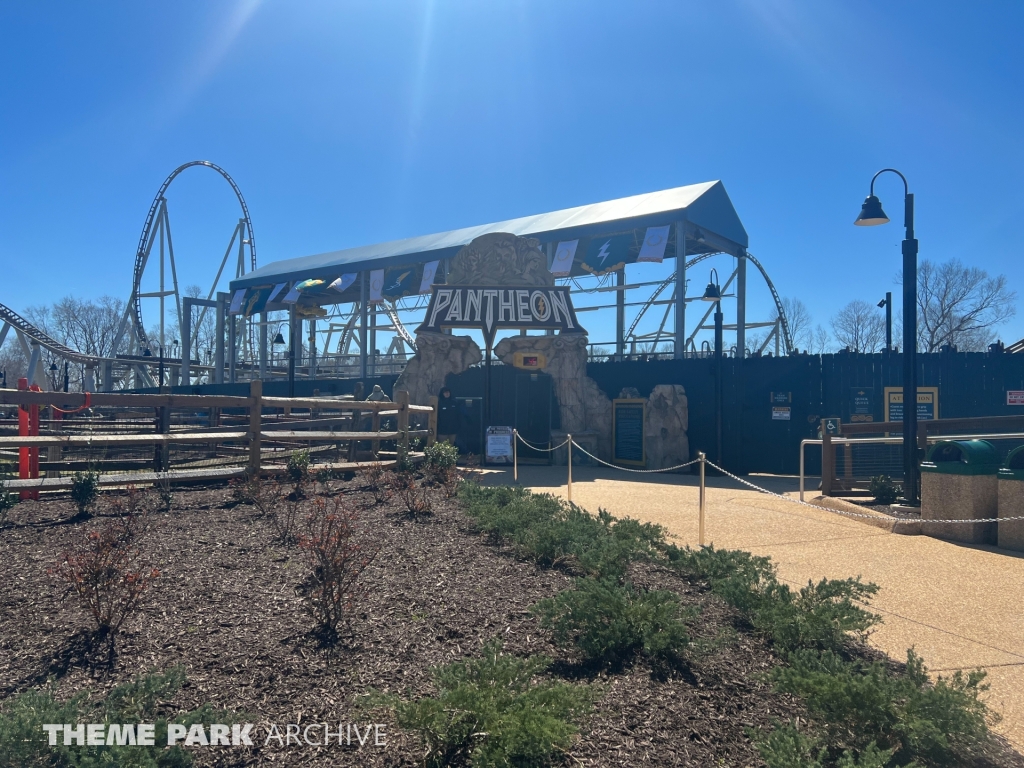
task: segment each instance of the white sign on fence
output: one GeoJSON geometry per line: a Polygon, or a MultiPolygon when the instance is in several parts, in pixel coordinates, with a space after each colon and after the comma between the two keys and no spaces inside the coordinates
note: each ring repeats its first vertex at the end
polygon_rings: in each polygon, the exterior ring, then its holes
{"type": "Polygon", "coordinates": [[[1007,405],[1017,405],[1024,406],[1024,390],[1007,390],[1007,405]]]}

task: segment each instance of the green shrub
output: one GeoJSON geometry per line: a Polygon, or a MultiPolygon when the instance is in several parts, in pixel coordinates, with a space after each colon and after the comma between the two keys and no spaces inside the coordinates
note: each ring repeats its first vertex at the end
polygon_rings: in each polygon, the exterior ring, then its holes
{"type": "Polygon", "coordinates": [[[86,690],[65,701],[57,701],[55,687],[26,691],[5,704],[0,713],[0,768],[25,768],[29,766],[50,766],[56,768],[178,768],[192,764],[191,756],[179,746],[167,748],[167,725],[172,722],[186,725],[233,722],[234,716],[229,713],[214,710],[210,705],[169,718],[165,715],[167,703],[185,680],[183,669],[176,667],[163,674],[148,674],[113,689],[102,699],[93,701],[86,690]],[[83,746],[66,746],[58,735],[56,746],[49,746],[43,724],[102,723],[106,724],[155,723],[154,746],[125,745],[83,746]]]}
{"type": "Polygon", "coordinates": [[[587,687],[536,679],[551,662],[541,655],[523,659],[503,654],[501,642],[493,639],[484,646],[482,658],[459,662],[430,670],[439,695],[408,702],[391,697],[374,696],[370,701],[393,708],[399,727],[420,733],[426,746],[425,765],[441,767],[466,762],[475,768],[506,766],[541,766],[550,764],[558,753],[566,749],[577,730],[576,721],[590,709],[594,693],[587,687]]]}
{"type": "Polygon", "coordinates": [[[93,471],[73,473],[70,495],[78,510],[76,517],[82,519],[87,518],[90,513],[90,509],[98,497],[99,481],[99,474],[93,471]]]}
{"type": "Polygon", "coordinates": [[[769,558],[753,556],[745,552],[704,548],[697,550],[669,547],[667,554],[671,565],[688,576],[708,582],[714,592],[743,613],[756,629],[770,639],[777,648],[786,651],[809,648],[838,650],[847,643],[849,633],[863,633],[880,620],[856,603],[865,601],[878,591],[878,586],[855,579],[835,580],[823,579],[816,584],[810,582],[798,592],[779,582],[769,558]]]}
{"type": "Polygon", "coordinates": [[[425,461],[425,467],[430,478],[444,489],[447,498],[452,498],[457,492],[463,478],[457,466],[459,453],[455,446],[446,441],[429,446],[424,449],[425,461]]]}
{"type": "Polygon", "coordinates": [[[856,765],[905,766],[911,764],[938,765],[960,765],[981,752],[988,741],[987,708],[978,696],[988,687],[982,684],[985,673],[979,670],[965,674],[958,671],[950,678],[941,677],[932,685],[922,660],[910,649],[905,674],[890,673],[883,662],[848,661],[829,651],[800,650],[790,655],[790,666],[775,669],[771,675],[778,690],[803,697],[811,715],[825,730],[830,752],[837,755],[847,751],[862,761],[856,765]],[[884,754],[886,762],[865,762],[869,756],[884,754]]]}
{"type": "MultiPolygon", "coordinates": [[[[858,754],[846,749],[836,761],[830,761],[828,754],[828,749],[822,745],[820,737],[797,729],[791,723],[774,729],[764,739],[757,739],[756,733],[748,730],[748,735],[755,739],[759,753],[769,768],[823,768],[834,765],[838,768],[887,768],[891,766],[892,750],[882,750],[872,741],[858,754]]],[[[903,767],[912,768],[913,763],[903,767]]]]}
{"type": "Polygon", "coordinates": [[[431,471],[435,471],[453,468],[456,466],[459,454],[457,447],[446,441],[435,443],[424,448],[424,460],[426,468],[431,471]]]}
{"type": "Polygon", "coordinates": [[[294,484],[295,494],[296,497],[301,496],[303,492],[303,487],[309,476],[310,466],[310,454],[308,450],[297,451],[290,455],[287,464],[287,473],[290,481],[294,484]]]}
{"type": "Polygon", "coordinates": [[[902,492],[902,488],[894,483],[888,475],[880,475],[871,479],[869,489],[876,503],[886,505],[895,503],[902,492]]]}
{"type": "Polygon", "coordinates": [[[679,604],[678,595],[669,591],[648,591],[610,579],[585,579],[577,579],[576,588],[539,602],[531,610],[540,617],[542,626],[552,629],[557,644],[573,648],[589,663],[615,667],[627,662],[638,653],[658,662],[676,662],[690,641],[684,620],[686,614],[679,604]]]}
{"type": "Polygon", "coordinates": [[[460,493],[470,517],[474,519],[477,528],[495,542],[503,542],[512,546],[520,556],[531,559],[544,567],[562,567],[592,575],[622,578],[631,560],[653,556],[665,533],[660,526],[627,519],[619,520],[602,510],[597,517],[574,505],[547,494],[534,494],[525,489],[508,487],[480,488],[472,484],[464,484],[460,493]]]}

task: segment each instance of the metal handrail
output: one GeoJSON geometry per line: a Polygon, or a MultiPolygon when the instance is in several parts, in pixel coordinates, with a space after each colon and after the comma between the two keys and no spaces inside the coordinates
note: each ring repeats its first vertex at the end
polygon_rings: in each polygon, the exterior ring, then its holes
{"type": "MultiPolygon", "coordinates": [[[[1024,438],[1024,433],[978,434],[934,435],[927,436],[926,441],[931,442],[953,439],[967,440],[982,439],[990,440],[995,439],[1013,439],[1024,438]]],[[[805,445],[823,445],[823,439],[803,439],[800,444],[799,468],[799,488],[800,500],[804,501],[805,487],[805,445]]],[[[836,437],[831,439],[832,444],[850,444],[863,443],[886,444],[902,444],[903,440],[901,437],[876,438],[850,438],[836,437]]]]}

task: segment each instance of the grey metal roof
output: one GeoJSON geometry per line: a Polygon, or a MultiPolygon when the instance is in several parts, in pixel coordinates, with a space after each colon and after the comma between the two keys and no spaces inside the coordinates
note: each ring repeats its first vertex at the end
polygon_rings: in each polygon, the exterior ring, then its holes
{"type": "Polygon", "coordinates": [[[735,253],[748,247],[748,236],[721,181],[711,181],[552,212],[440,233],[273,262],[231,282],[231,289],[272,284],[290,280],[332,277],[341,273],[403,265],[453,257],[459,249],[481,235],[493,232],[506,232],[520,236],[536,236],[542,243],[605,235],[626,230],[669,224],[686,218],[688,241],[697,228],[704,248],[735,253]]]}

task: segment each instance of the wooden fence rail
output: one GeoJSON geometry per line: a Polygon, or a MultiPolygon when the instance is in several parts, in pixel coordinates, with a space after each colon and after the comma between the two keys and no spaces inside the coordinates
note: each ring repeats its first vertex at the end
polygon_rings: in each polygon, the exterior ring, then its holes
{"type": "MultiPolygon", "coordinates": [[[[281,470],[279,466],[264,465],[263,444],[300,443],[350,443],[349,461],[331,467],[353,470],[367,463],[354,461],[356,443],[370,442],[374,456],[378,455],[381,441],[396,441],[407,451],[412,437],[423,437],[431,445],[436,437],[436,397],[428,407],[410,404],[408,391],[395,391],[395,401],[355,401],[348,399],[262,397],[262,380],[253,380],[248,397],[193,395],[175,395],[93,394],[0,390],[0,405],[37,406],[54,406],[68,410],[90,406],[118,406],[155,409],[154,432],[146,434],[70,433],[0,436],[0,448],[79,447],[117,447],[150,446],[154,447],[154,473],[138,473],[100,479],[102,483],[149,482],[158,477],[161,481],[186,482],[281,470]],[[168,472],[168,452],[170,445],[240,443],[247,447],[245,468],[194,469],[168,472]],[[170,409],[203,410],[224,408],[244,409],[247,421],[228,428],[213,427],[204,430],[170,429],[170,409]],[[309,410],[310,419],[279,422],[272,418],[265,420],[265,410],[309,410]],[[426,428],[411,428],[410,415],[427,416],[426,428]],[[362,414],[372,417],[372,431],[358,430],[362,414]],[[381,417],[391,417],[397,427],[381,430],[381,417]],[[323,429],[346,421],[352,425],[350,429],[323,429]],[[349,415],[325,419],[318,415],[335,412],[349,415]]],[[[70,478],[30,478],[23,466],[20,479],[8,482],[12,489],[56,489],[70,485],[70,478]]],[[[67,429],[79,426],[72,418],[61,425],[67,429]]]]}

